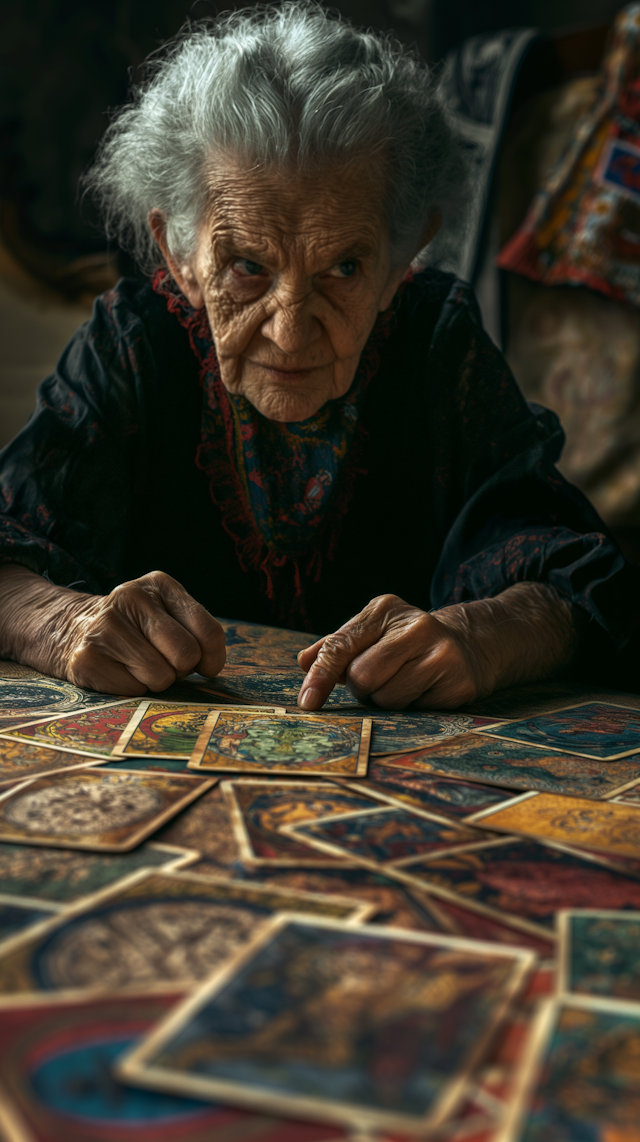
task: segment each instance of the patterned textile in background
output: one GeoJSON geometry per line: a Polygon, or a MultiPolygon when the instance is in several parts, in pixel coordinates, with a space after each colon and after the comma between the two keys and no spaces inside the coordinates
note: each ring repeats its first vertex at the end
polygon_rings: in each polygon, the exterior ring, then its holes
{"type": "MultiPolygon", "coordinates": [[[[361,474],[358,420],[360,402],[379,365],[379,349],[393,328],[395,306],[379,315],[348,393],[341,399],[328,401],[315,416],[299,423],[278,423],[263,417],[244,397],[228,393],[223,384],[205,310],[194,310],[175,285],[166,269],[157,270],[152,283],[154,291],[165,298],[169,310],[189,332],[191,345],[201,365],[200,379],[204,400],[197,465],[208,474],[212,496],[221,508],[225,527],[234,540],[240,562],[264,569],[272,592],[272,576],[287,558],[308,550],[319,530],[344,515],[355,476],[361,474]],[[340,476],[340,488],[336,495],[331,494],[340,476]]],[[[319,575],[320,568],[307,566],[302,572],[319,575]]]]}
{"type": "Polygon", "coordinates": [[[581,121],[568,148],[543,188],[538,192],[524,223],[499,254],[497,265],[549,285],[585,285],[617,300],[640,304],[640,3],[624,7],[616,18],[604,60],[602,80],[595,103],[581,121]]]}

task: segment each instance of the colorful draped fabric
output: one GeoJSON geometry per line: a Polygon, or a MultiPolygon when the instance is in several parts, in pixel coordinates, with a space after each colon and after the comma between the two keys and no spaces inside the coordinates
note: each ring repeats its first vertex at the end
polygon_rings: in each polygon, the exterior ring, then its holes
{"type": "Polygon", "coordinates": [[[571,145],[535,199],[522,226],[508,242],[497,259],[498,266],[549,285],[585,285],[617,300],[640,305],[640,4],[634,3],[621,10],[615,21],[603,64],[602,81],[593,108],[580,122],[571,145]]]}
{"type": "MultiPolygon", "coordinates": [[[[354,480],[365,473],[360,461],[363,432],[358,416],[369,382],[379,366],[379,349],[393,329],[395,306],[379,316],[362,355],[354,380],[346,396],[326,403],[316,415],[302,422],[286,424],[265,419],[244,397],[228,393],[221,380],[219,366],[205,310],[194,310],[164,268],[156,272],[152,283],[154,291],[165,298],[168,308],[188,331],[191,345],[200,363],[200,380],[204,400],[197,463],[208,475],[211,496],[221,509],[224,528],[233,538],[242,568],[260,569],[267,575],[268,595],[273,598],[274,578],[287,561],[293,560],[296,591],[300,590],[301,577],[320,574],[320,559],[316,538],[327,529],[333,532],[346,512],[354,480]]],[[[333,543],[330,535],[327,554],[331,557],[333,543]]]]}

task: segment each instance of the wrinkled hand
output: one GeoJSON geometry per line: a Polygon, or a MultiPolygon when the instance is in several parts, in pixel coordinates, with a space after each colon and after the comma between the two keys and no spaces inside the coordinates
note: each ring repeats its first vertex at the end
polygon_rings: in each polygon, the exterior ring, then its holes
{"type": "MultiPolygon", "coordinates": [[[[172,577],[158,570],[119,586],[106,596],[92,596],[52,585],[23,568],[13,568],[20,590],[15,596],[16,619],[13,625],[13,642],[10,649],[18,660],[83,687],[110,693],[138,696],[148,689],[159,692],[195,670],[210,677],[222,669],[226,657],[224,631],[218,622],[172,577]]],[[[8,591],[11,585],[11,573],[7,567],[1,585],[8,591]]]]}
{"type": "Polygon", "coordinates": [[[488,665],[463,631],[454,629],[439,618],[410,605],[394,595],[383,595],[372,600],[364,610],[332,634],[324,637],[298,655],[298,663],[307,673],[297,702],[303,709],[312,710],[320,708],[337,682],[345,682],[358,700],[370,698],[381,708],[400,709],[412,703],[425,707],[452,708],[474,699],[482,691],[491,692],[492,680],[487,677],[488,665]]]}

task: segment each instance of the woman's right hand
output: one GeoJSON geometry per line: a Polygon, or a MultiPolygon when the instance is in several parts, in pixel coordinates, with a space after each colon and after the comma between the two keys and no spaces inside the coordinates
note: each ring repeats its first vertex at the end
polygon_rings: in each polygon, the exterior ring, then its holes
{"type": "Polygon", "coordinates": [[[195,671],[213,677],[223,668],[226,656],[224,629],[176,580],[158,570],[121,585],[105,596],[93,596],[57,586],[19,565],[6,564],[0,568],[0,655],[86,688],[127,696],[139,696],[147,691],[162,691],[175,681],[195,671]]]}

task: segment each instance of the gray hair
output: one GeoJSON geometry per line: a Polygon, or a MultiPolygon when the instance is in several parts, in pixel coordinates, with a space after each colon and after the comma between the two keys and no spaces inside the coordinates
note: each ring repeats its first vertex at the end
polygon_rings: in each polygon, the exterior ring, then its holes
{"type": "Polygon", "coordinates": [[[443,222],[439,235],[416,261],[445,266],[464,226],[467,172],[462,149],[449,120],[436,79],[426,64],[390,37],[371,30],[360,31],[313,0],[290,0],[282,5],[243,10],[188,26],[147,64],[146,80],[133,90],[131,102],[117,112],[104,137],[95,162],[83,181],[98,201],[108,235],[129,251],[148,273],[163,261],[146,219],[151,208],[160,207],[167,220],[167,243],[173,255],[186,260],[193,254],[209,202],[206,177],[217,154],[237,153],[250,163],[281,167],[293,160],[301,170],[314,170],[326,163],[349,163],[355,156],[383,156],[387,179],[385,208],[394,261],[399,265],[412,257],[433,211],[440,211],[443,222]]]}

